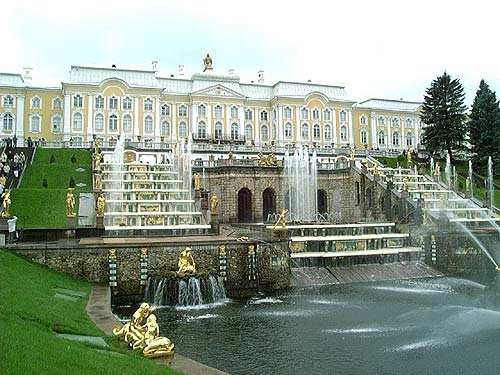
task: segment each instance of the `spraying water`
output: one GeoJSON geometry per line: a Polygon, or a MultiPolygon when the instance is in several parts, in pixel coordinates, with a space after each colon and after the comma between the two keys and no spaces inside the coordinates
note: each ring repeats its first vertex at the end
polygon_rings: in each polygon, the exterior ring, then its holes
{"type": "Polygon", "coordinates": [[[458,223],[460,227],[464,232],[468,234],[479,247],[482,251],[490,260],[495,266],[497,268],[498,268],[498,264],[487,249],[486,248],[479,240],[464,224],[460,223],[458,223]]]}
{"type": "Polygon", "coordinates": [[[452,177],[451,166],[451,158],[449,152],[446,156],[446,164],[445,168],[446,182],[449,188],[451,188],[452,177]]]}
{"type": "Polygon", "coordinates": [[[489,157],[488,158],[488,192],[490,200],[490,208],[492,208],[494,199],[494,194],[493,175],[493,169],[492,160],[491,156],[489,157]]]}
{"type": "Polygon", "coordinates": [[[431,157],[430,162],[430,174],[432,178],[434,170],[435,166],[434,159],[435,158],[431,157]]]}
{"type": "Polygon", "coordinates": [[[106,198],[107,200],[116,201],[118,202],[109,203],[105,207],[106,211],[110,212],[118,212],[122,211],[123,197],[123,176],[121,172],[123,171],[124,150],[125,144],[125,137],[119,137],[115,146],[115,148],[110,158],[110,166],[111,174],[110,172],[111,179],[109,182],[109,189],[111,190],[106,198]]]}
{"type": "Polygon", "coordinates": [[[473,192],[473,173],[472,160],[469,160],[469,171],[470,193],[471,197],[474,197],[473,192]]]}

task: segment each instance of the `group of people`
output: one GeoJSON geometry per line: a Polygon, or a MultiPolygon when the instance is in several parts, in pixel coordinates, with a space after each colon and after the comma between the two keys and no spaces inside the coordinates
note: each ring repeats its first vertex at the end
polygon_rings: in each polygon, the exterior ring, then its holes
{"type": "Polygon", "coordinates": [[[11,177],[19,178],[20,173],[25,164],[26,160],[26,156],[23,152],[17,153],[13,147],[7,148],[0,156],[0,176],[5,176],[7,180],[11,177]]]}

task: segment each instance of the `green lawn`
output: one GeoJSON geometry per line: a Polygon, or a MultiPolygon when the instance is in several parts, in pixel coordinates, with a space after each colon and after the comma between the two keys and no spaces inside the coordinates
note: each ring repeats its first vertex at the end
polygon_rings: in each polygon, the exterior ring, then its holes
{"type": "Polygon", "coordinates": [[[105,336],[88,318],[85,309],[91,287],[88,283],[74,279],[67,275],[56,272],[42,266],[34,264],[4,250],[0,250],[0,319],[2,330],[2,338],[0,342],[0,367],[2,375],[13,374],[135,374],[176,374],[172,369],[156,365],[150,360],[118,343],[116,339],[105,336]],[[57,337],[55,333],[69,333],[102,337],[110,346],[103,353],[94,346],[57,337]],[[54,288],[62,288],[86,292],[86,297],[73,301],[56,298],[54,288]]]}
{"type": "Polygon", "coordinates": [[[66,193],[72,176],[76,184],[83,183],[82,187],[75,186],[76,212],[78,212],[78,196],[80,192],[92,192],[91,152],[87,150],[67,149],[50,149],[38,148],[32,165],[27,166],[21,185],[18,189],[13,190],[11,196],[12,203],[11,208],[11,214],[18,217],[18,226],[26,228],[35,227],[65,227],[67,220],[65,215],[66,199],[66,193]],[[41,186],[45,178],[47,182],[47,187],[41,186]],[[55,162],[49,163],[53,154],[55,162]],[[82,172],[75,171],[80,168],[85,170],[82,172]],[[74,155],[76,162],[71,161],[74,155]]]}

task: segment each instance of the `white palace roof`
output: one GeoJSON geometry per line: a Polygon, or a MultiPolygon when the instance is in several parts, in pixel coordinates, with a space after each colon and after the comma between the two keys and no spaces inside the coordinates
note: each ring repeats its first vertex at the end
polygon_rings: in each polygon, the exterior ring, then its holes
{"type": "Polygon", "coordinates": [[[22,87],[22,88],[26,87],[26,85],[23,79],[21,74],[4,73],[0,73],[0,86],[17,87],[22,87]]]}
{"type": "Polygon", "coordinates": [[[135,87],[154,88],[158,88],[160,87],[154,71],[140,70],[134,70],[111,68],[99,68],[79,66],[72,66],[69,75],[69,83],[78,84],[99,84],[107,79],[116,78],[122,80],[131,86],[135,87]]]}
{"type": "Polygon", "coordinates": [[[422,103],[399,100],[379,99],[372,98],[365,101],[361,102],[356,106],[359,108],[365,108],[379,110],[400,111],[417,112],[422,103]]]}

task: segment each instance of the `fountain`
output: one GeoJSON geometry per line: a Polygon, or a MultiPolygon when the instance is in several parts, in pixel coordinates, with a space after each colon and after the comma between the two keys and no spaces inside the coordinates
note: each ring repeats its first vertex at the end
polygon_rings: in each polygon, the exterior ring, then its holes
{"type": "Polygon", "coordinates": [[[449,189],[451,189],[452,176],[451,167],[451,158],[449,153],[447,153],[446,158],[445,174],[446,176],[446,183],[449,189]]]}
{"type": "Polygon", "coordinates": [[[469,178],[470,190],[469,192],[471,197],[474,197],[473,190],[473,173],[472,160],[469,160],[468,164],[469,166],[469,178]]]}
{"type": "Polygon", "coordinates": [[[289,211],[288,215],[291,221],[315,221],[317,214],[317,161],[316,150],[313,151],[311,158],[309,158],[309,150],[304,146],[294,150],[293,156],[289,154],[287,149],[284,159],[285,163],[286,184],[286,188],[288,192],[288,207],[289,211]]]}
{"type": "Polygon", "coordinates": [[[429,170],[430,174],[431,178],[432,178],[434,171],[435,166],[434,159],[435,158],[431,157],[430,162],[430,172],[429,170]]]}
{"type": "Polygon", "coordinates": [[[494,194],[493,173],[493,169],[492,160],[491,155],[488,159],[487,171],[488,175],[488,187],[487,185],[489,200],[489,204],[491,210],[494,205],[494,194]]]}

